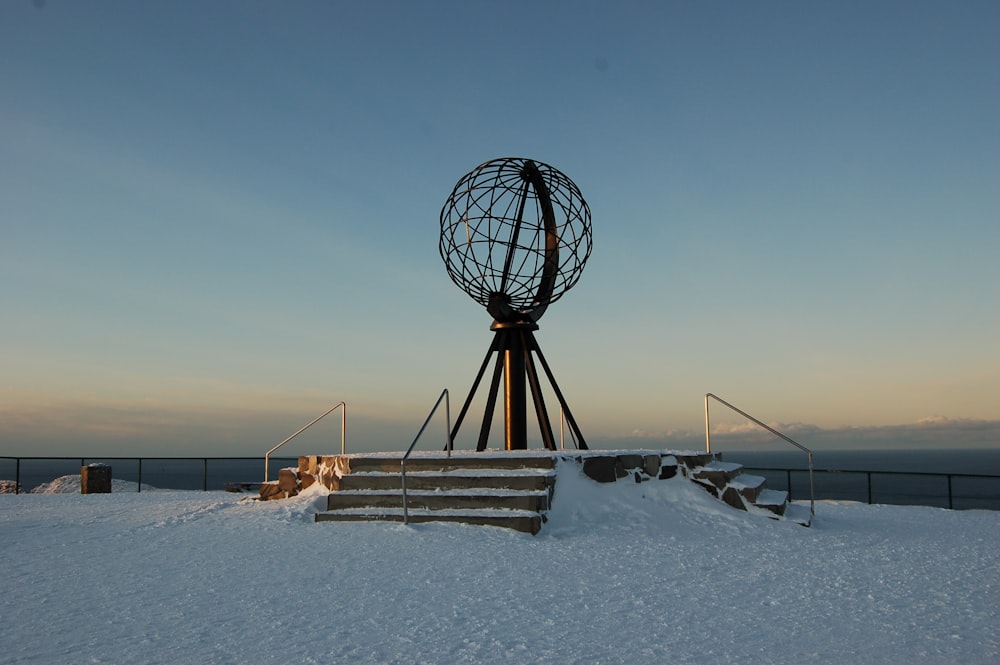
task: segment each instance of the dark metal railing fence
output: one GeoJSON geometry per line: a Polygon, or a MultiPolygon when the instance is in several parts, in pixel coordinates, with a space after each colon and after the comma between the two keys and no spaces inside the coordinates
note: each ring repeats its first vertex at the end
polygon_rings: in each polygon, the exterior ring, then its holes
{"type": "MultiPolygon", "coordinates": [[[[162,489],[222,490],[230,483],[248,483],[250,478],[259,478],[261,466],[265,463],[264,457],[22,457],[0,456],[0,480],[9,479],[13,475],[15,493],[21,493],[62,476],[79,474],[82,467],[92,463],[104,463],[112,466],[114,479],[134,482],[141,493],[144,482],[162,489]]],[[[298,457],[276,457],[270,459],[297,465],[298,457]]]]}
{"type": "MultiPolygon", "coordinates": [[[[112,466],[114,479],[136,482],[138,492],[144,484],[160,489],[221,490],[232,484],[251,484],[250,479],[259,477],[264,457],[24,457],[0,456],[0,480],[13,480],[16,492],[24,492],[62,476],[80,474],[80,468],[90,463],[105,463],[112,466]]],[[[859,501],[874,504],[928,505],[952,509],[967,509],[971,508],[1000,510],[1000,475],[898,471],[814,469],[816,499],[859,501]]],[[[766,476],[769,488],[789,491],[789,498],[803,500],[809,497],[808,469],[746,466],[745,471],[766,476]]],[[[297,457],[273,458],[273,460],[297,465],[297,457]]]]}
{"type": "MultiPolygon", "coordinates": [[[[816,499],[863,501],[869,504],[928,505],[956,509],[968,509],[972,508],[1000,510],[1000,475],[932,472],[814,469],[816,499]]],[[[790,499],[808,497],[808,486],[804,488],[806,469],[747,466],[744,470],[749,473],[762,472],[768,479],[769,488],[788,491],[790,499]]]]}

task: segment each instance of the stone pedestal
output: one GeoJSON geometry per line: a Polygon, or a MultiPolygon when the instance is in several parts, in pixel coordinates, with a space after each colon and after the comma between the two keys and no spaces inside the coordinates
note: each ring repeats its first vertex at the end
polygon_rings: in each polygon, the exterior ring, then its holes
{"type": "Polygon", "coordinates": [[[102,464],[92,464],[81,468],[81,494],[106,493],[111,493],[112,489],[112,467],[102,464]]]}

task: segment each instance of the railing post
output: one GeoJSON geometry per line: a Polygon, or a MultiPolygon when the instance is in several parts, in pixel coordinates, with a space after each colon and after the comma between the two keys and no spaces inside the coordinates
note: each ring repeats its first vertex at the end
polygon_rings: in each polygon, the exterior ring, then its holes
{"type": "Polygon", "coordinates": [[[790,469],[786,471],[786,485],[788,489],[788,500],[791,501],[792,499],[792,488],[791,471],[790,469]]]}
{"type": "Polygon", "coordinates": [[[203,458],[203,491],[207,491],[207,474],[208,460],[207,458],[203,458]]]}
{"type": "Polygon", "coordinates": [[[868,503],[870,506],[873,502],[872,483],[872,472],[868,471],[866,472],[867,478],[868,503]]]}
{"type": "Polygon", "coordinates": [[[953,504],[952,481],[952,474],[947,474],[948,499],[948,507],[951,511],[953,508],[953,504]]]}
{"type": "Polygon", "coordinates": [[[137,481],[137,492],[141,492],[142,478],[142,458],[138,458],[137,481]]]}
{"type": "Polygon", "coordinates": [[[711,452],[710,425],[709,408],[709,397],[713,395],[709,393],[705,395],[705,417],[706,439],[706,453],[710,454],[711,452]]]}
{"type": "Polygon", "coordinates": [[[453,440],[451,434],[450,403],[450,397],[447,388],[444,393],[445,395],[446,423],[446,430],[447,456],[450,460],[452,454],[453,446],[453,440]]]}
{"type": "Polygon", "coordinates": [[[20,486],[20,457],[16,458],[15,481],[15,494],[19,494],[20,486]]]}

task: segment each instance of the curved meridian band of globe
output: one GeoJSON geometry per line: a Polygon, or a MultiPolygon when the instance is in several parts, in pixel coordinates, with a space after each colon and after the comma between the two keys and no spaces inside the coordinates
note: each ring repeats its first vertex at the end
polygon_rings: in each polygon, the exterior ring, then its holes
{"type": "Polygon", "coordinates": [[[576,284],[590,255],[592,235],[589,208],[575,184],[559,171],[545,164],[519,158],[505,158],[483,163],[459,181],[441,211],[441,233],[439,250],[452,281],[488,310],[498,323],[535,322],[540,318],[549,304],[557,300],[576,284]]]}

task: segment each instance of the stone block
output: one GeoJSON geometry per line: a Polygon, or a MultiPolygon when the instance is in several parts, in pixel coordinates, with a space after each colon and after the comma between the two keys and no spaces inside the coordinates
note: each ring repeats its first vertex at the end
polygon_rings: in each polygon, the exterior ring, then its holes
{"type": "Polygon", "coordinates": [[[680,453],[675,455],[683,465],[689,468],[694,468],[704,466],[719,458],[720,456],[716,454],[704,453],[696,453],[686,454],[680,453]]]}
{"type": "Polygon", "coordinates": [[[639,469],[643,468],[644,463],[641,455],[635,454],[626,454],[620,455],[618,457],[624,469],[628,470],[639,469]]]}
{"type": "Polygon", "coordinates": [[[317,482],[316,478],[313,474],[309,473],[299,473],[299,479],[300,487],[303,491],[317,482]]]}
{"type": "Polygon", "coordinates": [[[111,493],[112,489],[112,467],[102,464],[93,464],[81,467],[81,494],[111,493]]]}
{"type": "Polygon", "coordinates": [[[734,508],[746,511],[746,506],[740,493],[735,487],[727,487],[722,493],[722,500],[727,504],[734,508]]]}
{"type": "Polygon", "coordinates": [[[678,467],[676,463],[672,465],[670,464],[663,464],[660,468],[659,479],[668,479],[674,477],[678,471],[678,467]]]}
{"type": "Polygon", "coordinates": [[[262,483],[260,487],[260,493],[259,495],[261,500],[269,500],[286,498],[286,492],[280,489],[277,482],[273,482],[262,483]]]}
{"type": "Polygon", "coordinates": [[[601,457],[588,457],[584,459],[583,470],[586,475],[596,481],[605,483],[614,482],[618,479],[628,475],[620,459],[614,456],[601,457]]]}
{"type": "Polygon", "coordinates": [[[308,455],[304,456],[299,456],[298,461],[298,468],[301,474],[316,474],[319,463],[319,456],[313,455],[308,455]]]}
{"type": "Polygon", "coordinates": [[[332,491],[339,491],[341,484],[341,477],[331,470],[329,469],[323,469],[320,474],[319,479],[323,486],[332,491]]]}
{"type": "Polygon", "coordinates": [[[284,468],[279,471],[278,486],[282,491],[297,491],[299,487],[299,479],[297,471],[291,468],[284,468]]]}
{"type": "Polygon", "coordinates": [[[646,474],[651,477],[655,477],[659,474],[661,465],[661,456],[657,454],[652,455],[647,455],[643,457],[643,468],[646,474]]]}
{"type": "Polygon", "coordinates": [[[714,496],[714,497],[719,498],[720,495],[719,490],[715,485],[702,481],[693,478],[695,484],[701,487],[714,496]]]}
{"type": "Polygon", "coordinates": [[[739,475],[741,467],[738,465],[715,462],[707,466],[694,470],[691,475],[695,479],[702,481],[707,481],[712,483],[721,490],[736,476],[739,475]]]}

